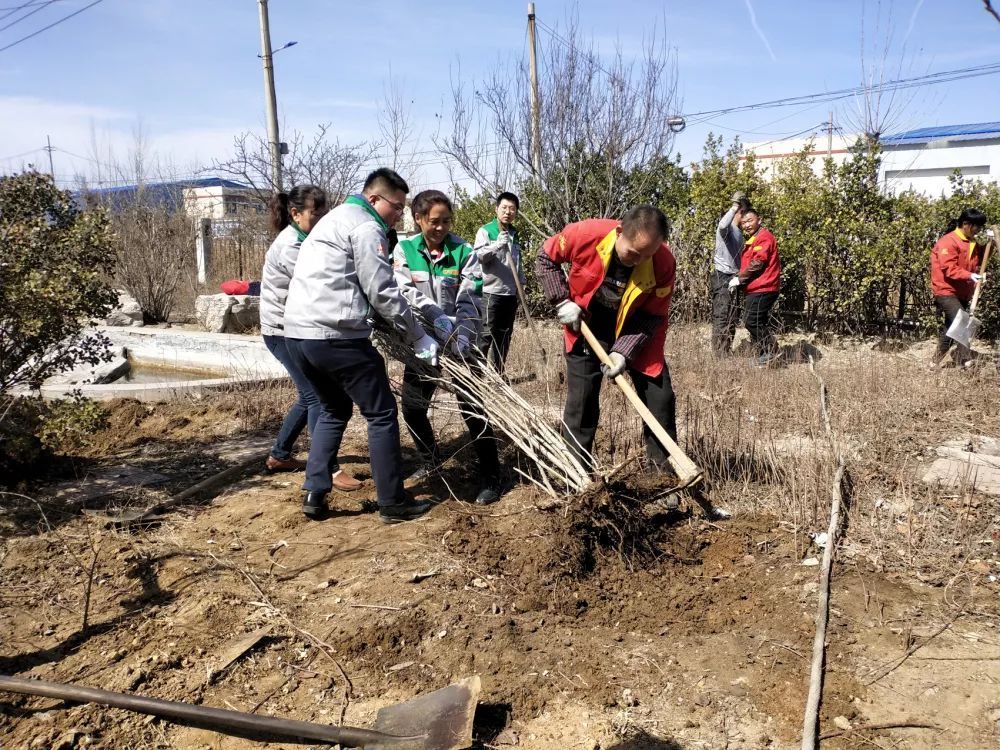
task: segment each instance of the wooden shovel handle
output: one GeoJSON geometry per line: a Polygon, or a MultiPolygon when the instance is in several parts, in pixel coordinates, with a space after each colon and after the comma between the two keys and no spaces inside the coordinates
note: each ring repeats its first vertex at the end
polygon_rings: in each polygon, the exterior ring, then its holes
{"type": "MultiPolygon", "coordinates": [[[[625,375],[621,374],[614,378],[615,383],[619,387],[645,423],[667,450],[670,463],[679,478],[681,488],[696,485],[703,477],[703,472],[684,452],[674,441],[640,398],[625,375]]],[[[588,326],[586,322],[581,321],[581,332],[592,350],[603,364],[613,366],[605,350],[588,326]]]]}
{"type": "Polygon", "coordinates": [[[513,278],[518,299],[525,316],[530,331],[540,351],[542,358],[543,366],[548,367],[548,356],[547,351],[542,344],[540,337],[535,327],[534,322],[529,310],[525,293],[523,286],[520,281],[519,272],[508,248],[506,256],[506,262],[513,275],[513,278]]]}
{"type": "MultiPolygon", "coordinates": [[[[989,239],[986,245],[984,252],[983,261],[979,270],[979,274],[985,274],[987,264],[990,258],[992,250],[996,242],[996,236],[1000,236],[1000,228],[993,225],[994,237],[989,239]]],[[[982,280],[976,286],[969,310],[969,316],[973,315],[977,307],[982,287],[986,281],[982,280]]]]}

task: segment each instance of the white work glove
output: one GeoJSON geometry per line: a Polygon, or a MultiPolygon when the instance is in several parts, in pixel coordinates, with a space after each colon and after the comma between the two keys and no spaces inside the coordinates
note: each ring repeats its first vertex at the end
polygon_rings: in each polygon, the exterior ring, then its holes
{"type": "Polygon", "coordinates": [[[746,195],[741,191],[736,191],[733,195],[731,200],[733,204],[739,204],[741,201],[746,199],[746,195]]]}
{"type": "Polygon", "coordinates": [[[626,360],[624,356],[618,352],[611,352],[608,357],[612,364],[610,366],[606,364],[601,364],[601,370],[606,377],[613,379],[624,372],[626,365],[626,360]]]}
{"type": "Polygon", "coordinates": [[[464,334],[459,333],[452,341],[450,346],[452,353],[461,358],[464,359],[471,353],[471,349],[468,337],[464,334]]]}
{"type": "Polygon", "coordinates": [[[429,363],[432,366],[437,366],[438,362],[439,346],[437,341],[430,335],[424,333],[420,339],[413,343],[413,348],[417,358],[429,363]]]}
{"type": "Polygon", "coordinates": [[[985,274],[975,273],[971,273],[971,280],[976,284],[978,284],[985,281],[985,274]]]}
{"type": "Polygon", "coordinates": [[[447,315],[441,315],[434,320],[433,327],[436,338],[442,343],[446,343],[451,336],[454,330],[454,323],[447,315]]]}
{"type": "Polygon", "coordinates": [[[731,294],[737,290],[740,285],[740,279],[738,275],[732,278],[728,284],[728,288],[731,294]]]}
{"type": "Polygon", "coordinates": [[[579,332],[583,311],[581,307],[571,300],[565,300],[556,307],[557,318],[560,323],[568,327],[575,332],[579,332]]]}

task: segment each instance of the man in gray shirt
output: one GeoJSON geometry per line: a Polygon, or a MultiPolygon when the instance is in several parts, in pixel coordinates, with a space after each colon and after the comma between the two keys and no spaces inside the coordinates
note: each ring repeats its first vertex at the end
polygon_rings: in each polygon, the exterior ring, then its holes
{"type": "Polygon", "coordinates": [[[712,301],[712,348],[717,357],[727,356],[730,352],[738,319],[738,306],[736,302],[736,290],[744,241],[740,226],[743,214],[751,208],[751,204],[742,192],[736,192],[732,197],[732,205],[719,222],[715,234],[714,270],[711,279],[712,301]]]}

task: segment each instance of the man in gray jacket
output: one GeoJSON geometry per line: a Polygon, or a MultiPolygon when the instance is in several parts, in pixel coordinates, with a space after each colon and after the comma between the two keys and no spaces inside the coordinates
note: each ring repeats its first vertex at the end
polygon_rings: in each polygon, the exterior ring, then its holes
{"type": "Polygon", "coordinates": [[[523,286],[524,278],[522,270],[522,246],[518,232],[514,225],[519,209],[519,198],[511,192],[501,192],[496,199],[496,218],[478,230],[473,246],[481,265],[483,281],[482,326],[480,341],[480,348],[498,372],[503,373],[513,331],[518,301],[514,272],[523,286]]]}
{"type": "Polygon", "coordinates": [[[409,186],[396,172],[383,167],[368,175],[361,195],[353,195],[322,218],[303,243],[288,291],[284,327],[288,350],[316,391],[322,406],[307,462],[303,512],[315,519],[326,513],[326,498],[331,488],[330,459],[338,453],[344,430],[356,404],[368,423],[369,452],[381,521],[395,523],[417,517],[429,511],[430,504],[409,501],[403,491],[402,460],[396,403],[392,394],[384,360],[370,342],[371,327],[368,320],[373,311],[411,341],[418,356],[436,365],[438,343],[423,330],[396,283],[389,257],[386,232],[402,215],[409,186]]]}
{"type": "Polygon", "coordinates": [[[714,271],[711,278],[712,302],[712,348],[717,357],[729,356],[738,319],[738,307],[736,303],[736,292],[739,282],[738,277],[744,241],[740,226],[742,215],[752,207],[743,192],[736,192],[732,197],[732,205],[719,221],[715,235],[714,271]]]}

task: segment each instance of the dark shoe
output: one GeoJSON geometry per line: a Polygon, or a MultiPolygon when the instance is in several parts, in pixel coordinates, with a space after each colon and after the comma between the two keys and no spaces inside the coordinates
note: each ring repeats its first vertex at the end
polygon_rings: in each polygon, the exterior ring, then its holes
{"type": "Polygon", "coordinates": [[[480,490],[475,499],[476,505],[487,505],[495,503],[500,499],[501,493],[501,485],[499,481],[490,481],[485,483],[481,486],[480,490]]]}
{"type": "Polygon", "coordinates": [[[433,475],[435,468],[432,464],[426,463],[419,467],[404,480],[404,485],[416,484],[425,481],[433,475]]]}
{"type": "Polygon", "coordinates": [[[293,458],[283,459],[279,459],[269,455],[265,463],[266,470],[270,473],[276,472],[293,471],[303,471],[306,467],[306,462],[293,458]]]}
{"type": "Polygon", "coordinates": [[[332,485],[334,489],[346,492],[356,491],[362,487],[363,483],[354,477],[345,473],[340,469],[332,476],[332,485]]]}
{"type": "Polygon", "coordinates": [[[308,517],[314,520],[318,520],[325,516],[327,509],[327,493],[318,491],[310,491],[305,493],[302,508],[304,514],[308,517]]]}
{"type": "Polygon", "coordinates": [[[427,513],[431,509],[432,504],[428,502],[407,502],[384,506],[380,506],[379,513],[379,518],[382,523],[387,524],[395,524],[400,523],[418,518],[427,513]]]}

